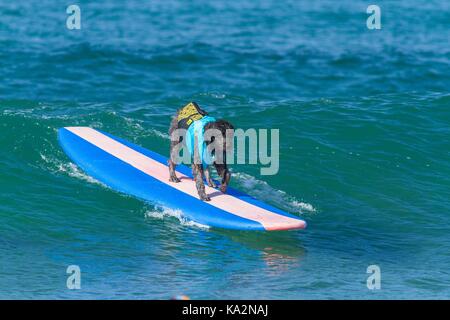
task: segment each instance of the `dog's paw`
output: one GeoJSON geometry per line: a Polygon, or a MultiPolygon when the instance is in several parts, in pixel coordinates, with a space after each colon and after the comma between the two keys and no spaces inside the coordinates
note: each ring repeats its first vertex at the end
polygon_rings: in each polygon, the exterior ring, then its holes
{"type": "Polygon", "coordinates": [[[208,186],[213,188],[217,188],[217,185],[216,184],[212,182],[208,182],[208,186]]]}
{"type": "Polygon", "coordinates": [[[175,177],[170,177],[169,181],[171,182],[178,183],[181,181],[179,178],[175,177]]]}
{"type": "Polygon", "coordinates": [[[210,201],[211,200],[210,197],[205,194],[203,195],[199,195],[201,200],[204,201],[210,201]]]}

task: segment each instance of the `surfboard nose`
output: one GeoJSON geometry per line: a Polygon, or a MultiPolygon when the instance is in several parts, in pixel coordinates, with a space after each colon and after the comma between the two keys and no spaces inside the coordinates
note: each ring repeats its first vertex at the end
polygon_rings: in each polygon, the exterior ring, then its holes
{"type": "Polygon", "coordinates": [[[305,221],[301,220],[295,220],[297,221],[292,221],[285,223],[275,223],[265,226],[266,230],[269,231],[278,231],[289,230],[300,229],[304,229],[307,227],[307,223],[305,221]]]}

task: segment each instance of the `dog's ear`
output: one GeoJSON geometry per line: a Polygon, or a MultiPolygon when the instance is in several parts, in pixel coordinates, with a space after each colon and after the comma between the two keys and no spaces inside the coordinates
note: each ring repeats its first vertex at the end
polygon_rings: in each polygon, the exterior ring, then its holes
{"type": "Polygon", "coordinates": [[[208,113],[199,106],[199,104],[194,101],[190,102],[193,104],[199,113],[203,116],[208,115],[208,113]]]}

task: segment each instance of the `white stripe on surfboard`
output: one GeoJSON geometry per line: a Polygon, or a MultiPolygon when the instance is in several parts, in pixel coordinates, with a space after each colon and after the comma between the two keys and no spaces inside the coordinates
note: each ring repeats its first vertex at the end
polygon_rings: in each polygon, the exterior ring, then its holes
{"type": "MultiPolygon", "coordinates": [[[[71,132],[108,153],[165,184],[170,186],[182,192],[199,199],[196,187],[190,178],[177,171],[177,176],[181,179],[181,183],[173,183],[169,181],[169,176],[168,167],[109,137],[94,129],[87,127],[65,127],[71,132]]],[[[266,230],[277,230],[303,228],[307,225],[303,220],[298,220],[275,213],[242,200],[219,191],[206,185],[205,190],[212,200],[207,203],[218,208],[237,216],[261,223],[266,230]]]]}

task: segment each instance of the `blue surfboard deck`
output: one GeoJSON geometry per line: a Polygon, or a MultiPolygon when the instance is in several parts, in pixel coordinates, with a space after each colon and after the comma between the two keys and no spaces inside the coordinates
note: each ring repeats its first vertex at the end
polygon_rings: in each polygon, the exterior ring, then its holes
{"type": "Polygon", "coordinates": [[[279,230],[302,229],[306,227],[305,221],[284,211],[264,203],[250,196],[231,187],[227,189],[227,193],[223,194],[218,190],[207,187],[212,193],[210,202],[201,201],[192,189],[196,182],[192,181],[191,169],[184,165],[177,165],[177,175],[183,175],[187,177],[179,184],[172,183],[165,180],[164,173],[168,175],[167,158],[161,155],[107,133],[87,127],[67,127],[58,130],[58,140],[61,146],[70,159],[89,175],[115,190],[142,199],[151,203],[174,209],[180,210],[185,218],[210,227],[240,230],[279,230]]]}

